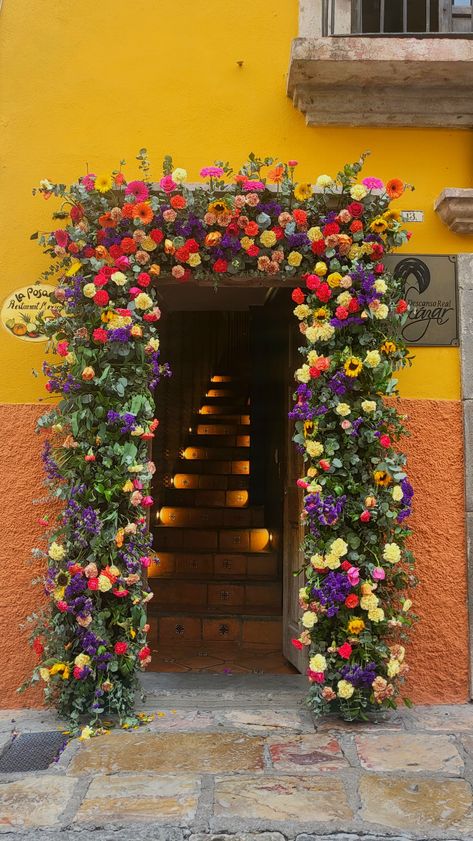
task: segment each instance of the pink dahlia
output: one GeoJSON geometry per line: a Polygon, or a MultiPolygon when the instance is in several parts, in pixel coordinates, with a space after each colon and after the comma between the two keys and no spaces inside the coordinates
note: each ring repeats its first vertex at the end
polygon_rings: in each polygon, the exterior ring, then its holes
{"type": "Polygon", "coordinates": [[[146,201],[149,195],[149,191],[147,185],[142,181],[137,180],[129,182],[125,190],[125,195],[134,197],[135,202],[141,202],[146,201]]]}

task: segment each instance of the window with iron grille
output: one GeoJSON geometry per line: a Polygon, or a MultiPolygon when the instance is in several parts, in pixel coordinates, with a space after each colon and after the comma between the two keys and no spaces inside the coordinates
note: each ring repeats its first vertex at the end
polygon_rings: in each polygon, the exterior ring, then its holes
{"type": "Polygon", "coordinates": [[[350,30],[352,34],[381,35],[431,35],[468,34],[473,32],[472,0],[322,0],[322,35],[347,34],[347,18],[351,23],[350,30]]]}

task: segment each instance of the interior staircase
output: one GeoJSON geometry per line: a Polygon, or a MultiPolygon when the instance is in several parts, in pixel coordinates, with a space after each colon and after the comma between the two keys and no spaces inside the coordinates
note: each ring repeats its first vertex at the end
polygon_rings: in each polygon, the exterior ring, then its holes
{"type": "Polygon", "coordinates": [[[158,512],[153,529],[155,558],[148,571],[151,586],[155,595],[150,607],[151,641],[159,645],[212,643],[279,648],[282,635],[282,596],[278,554],[272,547],[272,537],[265,525],[263,507],[249,505],[250,444],[251,424],[247,381],[241,377],[221,373],[212,376],[201,408],[194,417],[170,485],[165,491],[164,504],[158,512]]]}

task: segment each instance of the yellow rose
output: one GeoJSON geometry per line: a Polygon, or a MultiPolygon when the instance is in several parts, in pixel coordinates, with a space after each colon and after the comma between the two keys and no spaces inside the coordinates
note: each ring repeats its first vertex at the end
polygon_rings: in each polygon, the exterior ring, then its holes
{"type": "Polygon", "coordinates": [[[349,682],[345,680],[340,680],[337,684],[337,693],[338,697],[344,699],[348,699],[353,696],[354,690],[354,686],[349,682]]]}
{"type": "Polygon", "coordinates": [[[299,590],[299,599],[307,602],[308,601],[307,592],[307,588],[305,587],[301,587],[299,590]]]}
{"type": "Polygon", "coordinates": [[[323,261],[318,261],[315,266],[314,270],[316,274],[320,277],[322,277],[326,275],[328,270],[326,265],[323,261]]]}
{"type": "Polygon", "coordinates": [[[319,241],[324,238],[321,229],[317,226],[313,226],[307,231],[307,235],[310,241],[312,242],[319,241]]]}
{"type": "Polygon", "coordinates": [[[295,379],[302,383],[308,383],[310,379],[310,370],[308,365],[304,365],[295,371],[295,379]]]}
{"type": "Polygon", "coordinates": [[[150,308],[153,304],[151,297],[143,292],[138,294],[134,300],[135,306],[139,309],[145,310],[150,308]]]}
{"type": "Polygon", "coordinates": [[[384,620],[385,616],[384,612],[380,607],[376,607],[368,610],[368,617],[372,622],[377,623],[384,620]]]}
{"type": "Polygon", "coordinates": [[[97,291],[97,287],[92,283],[87,283],[89,284],[85,284],[82,291],[84,296],[89,298],[93,298],[97,291]]]}
{"type": "Polygon", "coordinates": [[[409,599],[405,599],[403,603],[402,608],[403,612],[405,612],[409,611],[412,606],[413,602],[409,599]]]}
{"type": "Polygon", "coordinates": [[[274,245],[277,241],[276,234],[270,230],[266,230],[261,233],[260,240],[261,244],[266,247],[270,247],[274,245]]]}
{"type": "Polygon", "coordinates": [[[125,483],[122,488],[122,491],[126,493],[134,491],[134,487],[132,482],[129,478],[125,483]]]}
{"type": "Polygon", "coordinates": [[[366,355],[364,360],[364,364],[366,367],[373,368],[377,367],[380,363],[381,359],[379,352],[376,350],[370,350],[366,355]]]}
{"type": "Polygon", "coordinates": [[[296,317],[300,320],[306,318],[310,315],[311,311],[309,307],[305,304],[300,304],[295,307],[293,312],[296,317]]]}
{"type": "Polygon", "coordinates": [[[387,291],[387,286],[386,282],[382,279],[377,279],[375,282],[374,287],[377,292],[383,294],[387,291]]]}
{"type": "Polygon", "coordinates": [[[317,615],[311,611],[306,611],[302,617],[302,624],[305,628],[309,630],[313,628],[318,621],[317,615]]]}
{"type": "Polygon", "coordinates": [[[396,563],[400,561],[401,557],[401,552],[400,548],[397,544],[393,543],[387,543],[384,547],[383,554],[383,558],[388,562],[392,563],[396,563]]]}
{"type": "Polygon", "coordinates": [[[352,299],[352,295],[347,291],[345,291],[337,296],[337,303],[341,306],[348,306],[348,305],[352,299]]]}
{"type": "Polygon", "coordinates": [[[365,400],[361,402],[361,407],[364,412],[368,414],[376,411],[376,401],[365,400]]]}
{"type": "Polygon", "coordinates": [[[403,492],[401,486],[397,485],[395,485],[392,489],[391,493],[394,501],[397,502],[401,501],[403,497],[403,492]]]}
{"type": "Polygon", "coordinates": [[[351,411],[351,409],[349,405],[345,403],[340,403],[336,406],[335,410],[337,414],[343,417],[347,416],[351,411]]]}
{"type": "Polygon", "coordinates": [[[348,545],[342,538],[338,538],[333,541],[330,547],[330,551],[336,555],[340,557],[346,554],[348,550],[348,545]]]}
{"type": "Polygon", "coordinates": [[[350,189],[350,194],[352,198],[356,201],[361,201],[367,194],[367,189],[364,185],[360,184],[354,184],[350,189]]]}
{"type": "Polygon", "coordinates": [[[187,261],[188,264],[192,267],[196,267],[201,264],[201,258],[200,254],[196,253],[191,253],[187,261]]]}
{"type": "Polygon", "coordinates": [[[324,559],[322,555],[318,554],[314,554],[311,558],[310,561],[313,567],[316,568],[322,568],[324,565],[324,559]]]}
{"type": "Polygon", "coordinates": [[[328,341],[332,338],[333,334],[334,336],[335,328],[331,325],[327,323],[319,325],[318,336],[319,336],[319,340],[324,341],[328,341]]]}
{"type": "Polygon", "coordinates": [[[100,592],[108,592],[113,586],[111,581],[109,577],[101,574],[98,578],[98,588],[100,592]]]}
{"type": "Polygon", "coordinates": [[[39,669],[39,674],[41,678],[45,683],[49,682],[50,678],[50,673],[48,668],[44,667],[43,667],[39,669]]]}
{"type": "Polygon", "coordinates": [[[325,174],[319,175],[316,181],[316,186],[317,186],[323,189],[327,188],[333,185],[334,183],[333,179],[329,175],[325,174]]]}
{"type": "Polygon", "coordinates": [[[123,272],[119,271],[115,271],[111,276],[111,281],[113,282],[118,286],[124,286],[127,282],[127,278],[126,276],[123,272]]]}
{"type": "Polygon", "coordinates": [[[333,272],[328,275],[327,280],[328,285],[332,288],[335,288],[339,286],[342,279],[342,275],[341,274],[337,272],[333,272]]]}
{"type": "Polygon", "coordinates": [[[391,660],[388,662],[387,669],[388,677],[392,678],[398,674],[400,670],[400,664],[398,660],[394,659],[395,660],[391,660]]]}
{"type": "Polygon", "coordinates": [[[378,308],[373,313],[375,318],[379,320],[383,320],[386,319],[389,313],[389,309],[387,305],[385,304],[380,304],[378,308]]]}
{"type": "Polygon", "coordinates": [[[136,324],[131,328],[130,333],[132,337],[137,338],[141,337],[143,334],[142,328],[138,325],[136,324]]]}
{"type": "Polygon", "coordinates": [[[316,441],[306,441],[306,451],[310,457],[317,457],[323,453],[323,446],[320,442],[316,441]]]}
{"type": "Polygon", "coordinates": [[[160,343],[158,338],[151,338],[148,343],[147,347],[151,348],[152,350],[156,351],[159,349],[160,343]]]}
{"type": "Polygon", "coordinates": [[[84,667],[90,663],[90,656],[82,653],[82,654],[77,655],[74,661],[74,664],[80,668],[84,667]]]}
{"type": "Polygon", "coordinates": [[[302,256],[299,252],[295,251],[291,251],[288,256],[287,261],[290,266],[294,267],[298,267],[300,264],[302,260],[302,256]]]}
{"type": "Polygon", "coordinates": [[[360,602],[360,606],[362,610],[370,611],[377,607],[379,602],[378,598],[373,594],[362,596],[360,602]]]}
{"type": "Polygon", "coordinates": [[[312,671],[317,672],[324,672],[327,667],[327,663],[326,659],[322,654],[318,653],[311,657],[309,662],[309,666],[312,671]]]}
{"type": "Polygon", "coordinates": [[[64,558],[66,553],[64,547],[60,545],[54,541],[51,545],[48,553],[50,558],[55,561],[60,561],[64,558]]]}
{"type": "Polygon", "coordinates": [[[241,239],[240,243],[242,247],[244,250],[248,250],[254,243],[254,239],[251,238],[247,236],[245,236],[241,239]]]}
{"type": "Polygon", "coordinates": [[[180,184],[187,180],[187,171],[183,168],[176,168],[172,173],[172,179],[175,183],[180,184]]]}
{"type": "Polygon", "coordinates": [[[339,568],[341,564],[340,556],[332,552],[330,552],[325,556],[325,560],[323,566],[325,566],[332,570],[339,568]]]}

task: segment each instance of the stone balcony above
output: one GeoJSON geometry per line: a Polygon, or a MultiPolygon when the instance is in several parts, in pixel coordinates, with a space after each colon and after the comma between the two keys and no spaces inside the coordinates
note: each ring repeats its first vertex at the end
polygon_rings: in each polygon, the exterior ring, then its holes
{"type": "Polygon", "coordinates": [[[406,0],[402,3],[391,0],[299,0],[299,36],[292,43],[287,92],[297,108],[305,114],[308,125],[463,127],[473,127],[473,13],[471,0],[406,0]]]}
{"type": "Polygon", "coordinates": [[[460,127],[473,127],[473,41],[471,36],[447,35],[418,36],[400,35],[382,36],[357,34],[296,38],[292,44],[288,83],[288,93],[297,108],[305,114],[308,125],[344,125],[460,127]]]}
{"type": "Polygon", "coordinates": [[[434,204],[434,208],[441,219],[453,232],[461,234],[473,234],[473,189],[463,189],[445,188],[437,198],[434,204]]]}

